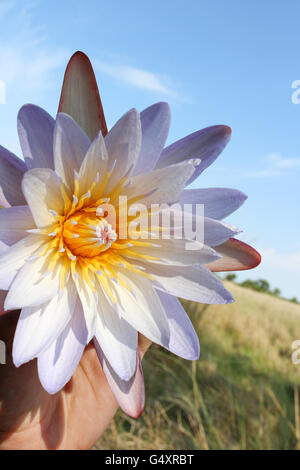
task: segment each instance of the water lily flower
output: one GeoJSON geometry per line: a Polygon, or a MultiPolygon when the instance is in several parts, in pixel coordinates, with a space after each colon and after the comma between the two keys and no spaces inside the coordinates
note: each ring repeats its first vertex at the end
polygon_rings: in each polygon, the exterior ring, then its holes
{"type": "Polygon", "coordinates": [[[44,388],[51,394],[58,393],[71,378],[88,343],[94,341],[98,356],[112,390],[124,411],[135,418],[141,413],[144,405],[144,386],[138,340],[138,332],[183,358],[194,360],[199,357],[199,341],[190,321],[177,297],[208,304],[222,304],[234,301],[232,296],[212,272],[253,268],[260,262],[260,256],[254,249],[234,238],[239,231],[221,220],[241,206],[246,197],[242,192],[230,189],[184,189],[218,157],[230,138],[230,129],[225,126],[209,127],[186,137],[165,148],[170,122],[170,111],[167,103],[157,103],[140,113],[135,109],[129,110],[108,132],[93,71],[88,59],[83,53],[75,53],[66,71],[58,114],[55,120],[44,110],[34,105],[25,105],[18,114],[18,130],[24,161],[0,146],[0,313],[21,309],[13,344],[13,361],[17,367],[37,357],[39,378],[44,388]],[[112,224],[104,207],[110,203],[120,212],[119,195],[127,197],[129,203],[141,203],[148,208],[153,204],[178,202],[182,204],[205,204],[204,242],[175,238],[154,240],[120,237],[121,223],[112,224]]]}

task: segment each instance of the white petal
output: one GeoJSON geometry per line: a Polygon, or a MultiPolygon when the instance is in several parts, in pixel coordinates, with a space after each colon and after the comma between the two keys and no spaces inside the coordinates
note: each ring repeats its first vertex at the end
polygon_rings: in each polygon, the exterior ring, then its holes
{"type": "MultiPolygon", "coordinates": [[[[162,239],[166,238],[178,239],[180,238],[193,239],[210,247],[214,247],[223,243],[240,232],[238,228],[230,225],[227,223],[192,213],[188,208],[181,207],[176,203],[169,205],[160,204],[154,207],[155,217],[154,221],[149,220],[148,212],[140,214],[138,209],[136,213],[136,220],[138,224],[137,229],[151,232],[151,224],[158,227],[163,228],[163,232],[160,234],[155,227],[152,231],[156,238],[152,239],[153,243],[159,245],[162,239]]],[[[152,240],[149,234],[148,239],[152,240]]],[[[155,197],[154,193],[151,197],[155,197]]]]}
{"type": "Polygon", "coordinates": [[[95,336],[103,351],[107,359],[112,367],[121,379],[126,380],[130,380],[136,369],[136,351],[138,344],[138,337],[137,332],[133,327],[128,324],[126,320],[120,318],[116,312],[108,302],[104,294],[99,288],[99,313],[96,320],[95,327],[95,336]]]}
{"type": "Polygon", "coordinates": [[[21,190],[21,183],[23,176],[27,169],[25,163],[12,153],[0,145],[0,179],[1,193],[3,193],[6,201],[11,205],[23,205],[25,202],[25,200],[21,190]]]}
{"type": "MultiPolygon", "coordinates": [[[[5,208],[9,208],[10,206],[10,205],[5,196],[3,190],[3,189],[0,185],[0,209],[5,208]]],[[[24,200],[23,194],[22,197],[24,200]]]]}
{"type": "Polygon", "coordinates": [[[164,149],[157,164],[157,168],[161,168],[166,166],[193,158],[199,159],[201,163],[197,167],[193,175],[187,183],[189,184],[197,178],[208,166],[212,164],[223,150],[230,139],[231,134],[231,130],[228,126],[221,125],[212,126],[193,133],[174,143],[164,149]]]}
{"type": "Polygon", "coordinates": [[[45,256],[27,261],[19,271],[11,284],[5,303],[5,309],[10,310],[33,306],[39,306],[48,301],[57,295],[60,287],[60,266],[56,267],[55,271],[47,273],[49,258],[45,256]]]}
{"type": "Polygon", "coordinates": [[[0,210],[0,240],[7,245],[11,245],[19,241],[24,238],[28,235],[27,230],[35,228],[35,224],[30,210],[28,206],[16,206],[0,210]]]}
{"type": "Polygon", "coordinates": [[[139,202],[147,205],[152,204],[171,203],[177,201],[185,186],[187,181],[196,169],[192,162],[186,162],[181,164],[171,166],[144,174],[139,175],[131,178],[132,185],[123,193],[129,198],[128,205],[130,208],[130,199],[137,196],[146,195],[139,202]]]}
{"type": "Polygon", "coordinates": [[[1,241],[0,242],[0,255],[1,255],[9,248],[6,244],[1,241]]]}
{"type": "Polygon", "coordinates": [[[17,243],[6,249],[1,253],[0,260],[0,289],[8,290],[19,269],[23,266],[26,260],[33,255],[36,250],[44,243],[44,237],[39,237],[32,235],[30,235],[25,238],[21,240],[17,243]]]}
{"type": "Polygon", "coordinates": [[[168,135],[170,124],[171,116],[169,104],[162,102],[153,105],[144,110],[140,115],[142,130],[142,145],[139,158],[132,174],[135,175],[148,172],[154,169],[164,147],[168,135]]]}
{"type": "Polygon", "coordinates": [[[26,173],[23,179],[22,186],[23,192],[31,211],[37,227],[44,227],[54,222],[55,218],[49,211],[50,210],[54,211],[61,215],[63,214],[64,204],[61,192],[61,188],[62,182],[55,172],[49,169],[33,169],[26,173]]]}
{"type": "Polygon", "coordinates": [[[167,315],[170,329],[170,340],[168,348],[172,353],[189,360],[195,360],[199,358],[200,348],[198,337],[190,320],[179,301],[176,297],[158,291],[159,297],[165,309],[166,315],[167,315]]]}
{"type": "Polygon", "coordinates": [[[74,181],[74,169],[78,172],[90,145],[90,141],[88,137],[71,117],[63,113],[59,113],[57,117],[54,134],[54,154],[55,170],[61,177],[64,183],[72,190],[74,181]]]}
{"type": "Polygon", "coordinates": [[[81,303],[85,319],[86,329],[87,327],[88,335],[87,342],[90,342],[95,335],[95,327],[96,317],[98,312],[98,308],[96,300],[94,294],[91,289],[85,282],[82,274],[79,268],[78,269],[77,275],[74,280],[76,287],[81,303]]]}
{"type": "Polygon", "coordinates": [[[205,267],[204,266],[178,267],[173,266],[153,265],[148,265],[146,267],[148,272],[156,278],[157,282],[156,288],[169,294],[189,300],[210,304],[220,304],[231,303],[233,299],[232,295],[224,288],[222,282],[205,267]]]}
{"type": "Polygon", "coordinates": [[[136,109],[132,109],[121,118],[109,132],[105,138],[105,142],[109,158],[109,168],[116,162],[112,175],[107,185],[106,193],[108,194],[119,181],[127,172],[130,168],[135,166],[141,149],[141,138],[142,140],[140,115],[136,109]]]}
{"type": "Polygon", "coordinates": [[[14,364],[18,367],[23,364],[36,357],[42,352],[46,350],[59,336],[70,321],[74,311],[76,300],[76,291],[70,282],[68,289],[65,289],[62,295],[54,297],[52,300],[43,306],[24,308],[21,312],[15,334],[13,346],[13,356],[14,364]]]}
{"type": "Polygon", "coordinates": [[[38,372],[41,383],[48,393],[54,394],[61,390],[69,381],[74,373],[81,359],[85,347],[87,343],[87,330],[85,324],[84,316],[80,302],[78,302],[71,320],[59,337],[53,342],[49,348],[41,353],[38,358],[38,372]]]}
{"type": "Polygon", "coordinates": [[[108,160],[108,156],[104,140],[100,131],[97,136],[90,146],[81,166],[78,177],[79,181],[79,196],[81,196],[88,192],[92,185],[95,180],[99,178],[99,183],[100,185],[107,172],[108,160]]]}
{"type": "Polygon", "coordinates": [[[29,169],[36,168],[54,168],[53,153],[53,138],[55,121],[46,111],[39,107],[31,104],[27,104],[20,109],[18,116],[18,130],[20,142],[22,149],[23,155],[29,169]]]}
{"type": "Polygon", "coordinates": [[[204,243],[209,246],[214,247],[223,243],[229,239],[229,238],[234,236],[241,232],[238,228],[230,225],[224,222],[213,219],[210,219],[206,217],[204,219],[204,243]]]}
{"type": "Polygon", "coordinates": [[[116,270],[116,271],[121,280],[125,282],[132,290],[131,294],[122,284],[115,286],[114,291],[118,301],[118,305],[121,310],[122,317],[137,330],[152,341],[158,344],[166,346],[169,342],[170,333],[167,318],[164,309],[156,292],[153,288],[151,282],[144,277],[128,272],[124,269],[116,270]]]}
{"type": "Polygon", "coordinates": [[[206,189],[196,189],[184,190],[180,197],[179,204],[192,204],[195,211],[195,204],[204,204],[204,215],[207,217],[220,220],[226,217],[235,211],[244,203],[247,198],[245,194],[237,190],[224,188],[210,188],[206,189]]]}
{"type": "Polygon", "coordinates": [[[206,264],[214,261],[220,257],[213,249],[197,241],[174,239],[167,239],[163,240],[150,240],[151,246],[147,247],[143,247],[135,246],[130,249],[131,254],[126,256],[132,260],[135,258],[135,253],[137,254],[136,259],[139,260],[138,255],[140,254],[148,256],[157,257],[158,260],[149,261],[149,263],[167,264],[169,265],[186,266],[202,264],[206,264]]]}

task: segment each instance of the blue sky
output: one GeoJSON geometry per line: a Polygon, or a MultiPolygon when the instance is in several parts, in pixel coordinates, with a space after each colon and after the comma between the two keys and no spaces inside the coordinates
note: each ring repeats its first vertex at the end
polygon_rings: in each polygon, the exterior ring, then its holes
{"type": "Polygon", "coordinates": [[[56,111],[65,67],[73,52],[80,49],[89,55],[94,66],[109,127],[129,108],[135,107],[140,110],[157,101],[168,101],[172,111],[172,124],[169,143],[203,127],[215,124],[226,124],[232,127],[233,133],[231,142],[217,161],[192,185],[204,187],[233,187],[244,191],[249,198],[242,208],[228,220],[244,230],[240,238],[253,245],[263,253],[263,262],[258,269],[238,275],[240,279],[264,277],[281,289],[285,296],[300,296],[300,184],[300,106],[292,103],[292,82],[300,79],[300,2],[291,0],[287,2],[222,0],[154,0],[148,1],[126,0],[63,0],[18,1],[0,0],[0,79],[6,83],[6,104],[0,105],[0,143],[19,154],[16,126],[16,116],[19,108],[26,102],[38,104],[54,115],[56,111]]]}

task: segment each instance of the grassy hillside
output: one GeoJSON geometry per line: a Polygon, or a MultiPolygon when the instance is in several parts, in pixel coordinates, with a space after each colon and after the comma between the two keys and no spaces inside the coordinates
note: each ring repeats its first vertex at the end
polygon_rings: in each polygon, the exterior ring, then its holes
{"type": "Polygon", "coordinates": [[[293,365],[291,361],[291,343],[300,337],[300,306],[232,284],[227,282],[227,287],[234,295],[236,303],[224,306],[206,306],[189,302],[183,302],[200,337],[201,349],[200,360],[192,363],[181,359],[154,345],[153,344],[144,361],[147,402],[144,414],[139,420],[132,420],[119,411],[115,420],[97,445],[97,449],[294,449],[300,447],[300,430],[298,422],[298,386],[300,382],[300,365],[293,365]]]}

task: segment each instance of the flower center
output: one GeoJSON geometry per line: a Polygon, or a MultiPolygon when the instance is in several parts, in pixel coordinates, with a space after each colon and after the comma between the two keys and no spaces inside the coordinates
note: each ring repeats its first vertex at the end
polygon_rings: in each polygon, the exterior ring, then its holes
{"type": "Polygon", "coordinates": [[[87,213],[83,211],[79,211],[65,221],[62,232],[62,237],[65,244],[73,255],[90,258],[98,255],[103,252],[107,251],[117,239],[117,235],[110,224],[102,217],[98,216],[94,213],[87,213]]]}

